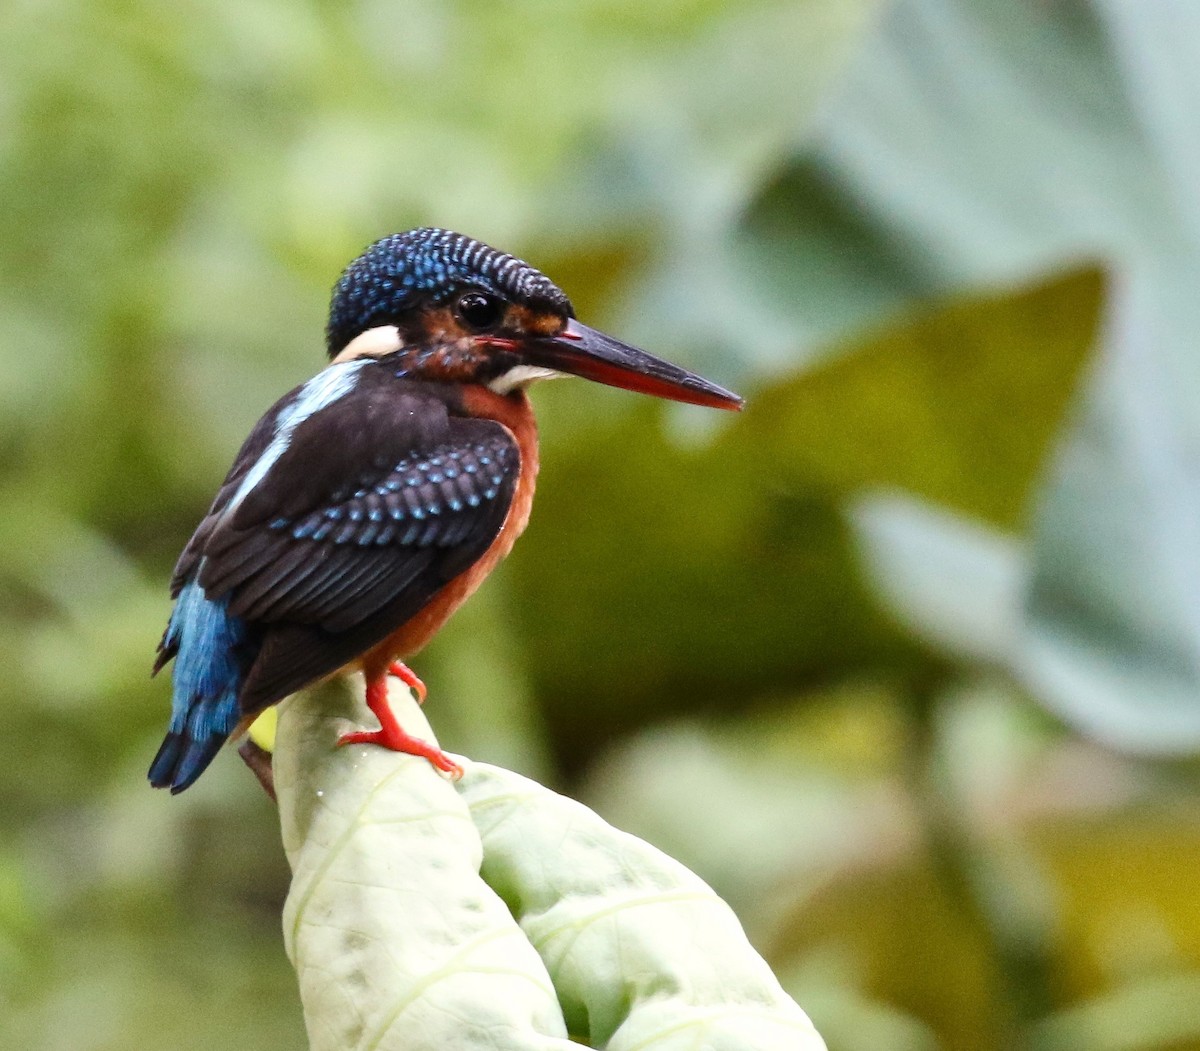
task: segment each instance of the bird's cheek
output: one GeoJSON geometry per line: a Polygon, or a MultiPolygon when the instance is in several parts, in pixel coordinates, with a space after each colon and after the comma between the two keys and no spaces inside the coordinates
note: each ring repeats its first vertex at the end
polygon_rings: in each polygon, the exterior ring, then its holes
{"type": "Polygon", "coordinates": [[[422,332],[420,341],[427,345],[458,344],[469,340],[469,335],[449,309],[445,307],[426,311],[420,318],[422,332]]]}

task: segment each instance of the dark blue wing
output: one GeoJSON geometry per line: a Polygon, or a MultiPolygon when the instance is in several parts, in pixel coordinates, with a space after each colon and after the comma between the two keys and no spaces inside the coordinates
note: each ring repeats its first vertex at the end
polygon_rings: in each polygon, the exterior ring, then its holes
{"type": "Polygon", "coordinates": [[[228,614],[264,631],[262,648],[241,691],[242,711],[255,711],[338,669],[379,642],[422,609],[442,587],[481,557],[496,539],[506,517],[520,467],[519,451],[511,431],[496,422],[453,415],[453,397],[438,389],[401,380],[379,366],[367,366],[353,388],[296,425],[281,453],[274,442],[248,472],[204,540],[196,576],[208,599],[226,601],[228,614]]]}
{"type": "Polygon", "coordinates": [[[151,771],[151,782],[180,791],[196,779],[239,720],[340,669],[387,637],[486,552],[502,529],[520,469],[519,451],[512,433],[496,422],[455,415],[455,390],[402,380],[380,363],[357,362],[329,369],[283,399],[260,422],[246,442],[210,510],[180,558],[171,587],[177,600],[156,668],[175,658],[172,725],[151,771]]]}
{"type": "Polygon", "coordinates": [[[446,441],[410,453],[381,469],[372,465],[355,473],[354,480],[301,510],[273,515],[244,529],[237,528],[237,517],[215,529],[206,546],[199,579],[209,597],[230,596],[229,612],[248,621],[266,624],[285,622],[314,625],[334,634],[355,628],[413,583],[421,581],[410,603],[414,614],[430,594],[481,556],[495,538],[507,509],[520,460],[516,445],[506,428],[488,421],[453,420],[446,441]]]}

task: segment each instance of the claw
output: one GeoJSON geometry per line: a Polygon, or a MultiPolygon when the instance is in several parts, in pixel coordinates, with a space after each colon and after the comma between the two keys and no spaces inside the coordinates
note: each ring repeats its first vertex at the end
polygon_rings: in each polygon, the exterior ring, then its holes
{"type": "Polygon", "coordinates": [[[439,748],[425,741],[402,732],[400,736],[392,735],[382,730],[377,731],[359,731],[347,733],[341,736],[338,742],[339,746],[351,744],[376,744],[394,751],[424,757],[436,768],[450,774],[453,780],[459,780],[463,773],[462,767],[454,761],[439,748]]]}
{"type": "Polygon", "coordinates": [[[419,704],[424,704],[427,696],[427,688],[421,679],[404,663],[400,661],[395,661],[388,667],[388,674],[399,679],[406,685],[415,692],[419,704]]]}

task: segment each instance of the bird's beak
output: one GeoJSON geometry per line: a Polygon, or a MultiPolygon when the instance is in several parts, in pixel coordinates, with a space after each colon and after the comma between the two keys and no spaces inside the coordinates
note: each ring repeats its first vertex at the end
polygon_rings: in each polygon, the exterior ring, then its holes
{"type": "Polygon", "coordinates": [[[744,404],[741,397],[697,375],[570,319],[565,329],[557,336],[532,340],[524,344],[522,356],[532,364],[613,386],[676,401],[729,410],[740,410],[744,404]]]}

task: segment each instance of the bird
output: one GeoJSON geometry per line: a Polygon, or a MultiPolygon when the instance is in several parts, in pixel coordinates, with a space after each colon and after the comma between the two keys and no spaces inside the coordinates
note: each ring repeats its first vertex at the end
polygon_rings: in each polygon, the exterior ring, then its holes
{"type": "Polygon", "coordinates": [[[154,675],[173,660],[170,727],[147,774],[152,786],[181,793],[205,771],[227,739],[241,735],[261,712],[299,690],[343,673],[363,672],[367,703],[380,728],[345,733],[338,744],[368,743],[419,756],[454,778],[462,769],[437,746],[404,732],[388,705],[387,678],[396,674],[425,701],[425,686],[406,665],[510,551],[529,519],[539,461],[536,422],[526,390],[537,381],[570,375],[675,401],[729,410],[743,407],[738,394],[579,322],[567,295],[540,271],[512,255],[450,230],[424,226],[371,243],[345,270],[333,289],[326,331],[327,367],[277,401],[251,430],[208,510],[178,559],[170,582],[173,607],[158,649],[154,675]]]}

